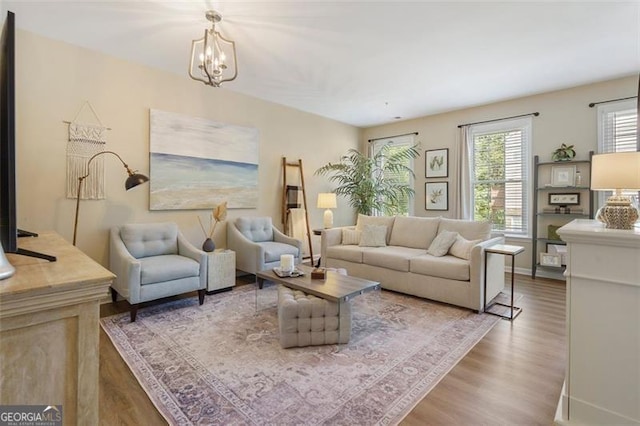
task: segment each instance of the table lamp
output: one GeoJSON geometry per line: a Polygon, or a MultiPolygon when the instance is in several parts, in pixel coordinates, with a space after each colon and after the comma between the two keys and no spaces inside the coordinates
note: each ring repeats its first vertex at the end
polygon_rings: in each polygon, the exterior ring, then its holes
{"type": "Polygon", "coordinates": [[[595,155],[592,157],[591,170],[591,189],[599,191],[611,190],[615,191],[614,195],[610,196],[604,206],[600,208],[596,214],[598,220],[606,224],[606,228],[617,229],[632,229],[638,217],[638,211],[631,203],[631,198],[622,194],[622,190],[635,190],[640,191],[640,152],[618,152],[595,155]]]}
{"type": "Polygon", "coordinates": [[[333,214],[330,209],[337,208],[337,199],[335,193],[319,193],[317,201],[317,208],[322,208],[326,209],[324,213],[323,222],[324,229],[333,227],[333,214]]]}
{"type": "Polygon", "coordinates": [[[125,189],[128,190],[150,180],[147,176],[132,171],[120,156],[116,153],[112,151],[101,151],[90,158],[87,163],[87,174],[78,178],[79,179],[77,193],[74,228],[73,239],[73,245],[76,246],[76,241],[78,221],[81,191],[84,180],[89,176],[89,166],[93,159],[104,154],[111,154],[117,157],[126,169],[128,176],[125,182],[125,189]]]}

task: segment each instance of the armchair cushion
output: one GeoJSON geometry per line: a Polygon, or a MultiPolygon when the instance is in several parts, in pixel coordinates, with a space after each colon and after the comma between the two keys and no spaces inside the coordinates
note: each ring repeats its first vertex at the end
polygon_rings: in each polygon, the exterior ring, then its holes
{"type": "Polygon", "coordinates": [[[141,285],[154,284],[156,283],[191,277],[198,277],[200,273],[200,264],[194,260],[190,258],[178,255],[159,255],[140,259],[141,265],[141,285]]]}
{"type": "Polygon", "coordinates": [[[251,218],[247,217],[241,217],[236,220],[236,226],[241,233],[249,240],[255,242],[274,241],[273,232],[272,221],[270,217],[255,217],[251,218]]]}
{"type": "Polygon", "coordinates": [[[177,243],[178,233],[178,228],[176,223],[150,223],[146,224],[128,224],[121,227],[120,236],[130,254],[138,259],[153,256],[174,254],[178,254],[178,247],[177,243]]]}

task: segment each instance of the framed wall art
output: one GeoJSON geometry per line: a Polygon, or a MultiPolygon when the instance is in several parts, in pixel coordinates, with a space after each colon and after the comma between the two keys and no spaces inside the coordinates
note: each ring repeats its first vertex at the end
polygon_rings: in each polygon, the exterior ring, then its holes
{"type": "Polygon", "coordinates": [[[448,211],[448,182],[429,182],[425,184],[425,210],[448,211]]]}
{"type": "Polygon", "coordinates": [[[431,150],[425,151],[425,178],[437,178],[448,177],[448,148],[443,149],[431,150]]]}
{"type": "Polygon", "coordinates": [[[552,166],[551,173],[552,173],[551,180],[551,186],[561,187],[568,186],[573,186],[575,177],[576,167],[575,165],[571,166],[552,166]]]}
{"type": "Polygon", "coordinates": [[[228,208],[258,208],[258,131],[254,128],[221,123],[207,119],[150,109],[150,210],[210,209],[227,200],[228,208]]]}
{"type": "Polygon", "coordinates": [[[548,204],[551,205],[567,206],[568,205],[580,205],[580,193],[549,193],[548,196],[548,204]]]}

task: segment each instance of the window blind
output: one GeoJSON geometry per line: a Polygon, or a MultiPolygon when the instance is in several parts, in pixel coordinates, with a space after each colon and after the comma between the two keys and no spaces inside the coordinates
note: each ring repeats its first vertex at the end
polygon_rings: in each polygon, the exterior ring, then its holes
{"type": "MultiPolygon", "coordinates": [[[[627,100],[598,106],[598,152],[603,153],[640,151],[640,147],[637,136],[637,119],[638,117],[636,100],[627,100]]],[[[612,193],[611,191],[599,191],[597,197],[597,203],[599,207],[605,204],[606,200],[612,193]]],[[[623,191],[623,194],[630,197],[637,206],[639,192],[630,191],[623,191]]]]}
{"type": "Polygon", "coordinates": [[[491,220],[493,230],[515,235],[527,235],[529,231],[529,191],[528,187],[529,177],[528,156],[530,141],[531,118],[515,120],[505,120],[487,125],[473,125],[470,130],[472,142],[471,156],[472,174],[472,197],[474,220],[491,220]]]}

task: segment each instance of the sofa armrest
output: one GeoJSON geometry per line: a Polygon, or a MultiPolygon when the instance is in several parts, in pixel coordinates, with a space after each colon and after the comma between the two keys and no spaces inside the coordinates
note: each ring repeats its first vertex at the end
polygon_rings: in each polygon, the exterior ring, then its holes
{"type": "Polygon", "coordinates": [[[260,245],[246,238],[237,228],[233,222],[229,221],[227,227],[227,244],[229,249],[235,251],[236,255],[236,269],[253,274],[264,268],[264,261],[265,257],[264,248],[260,245]]]}
{"type": "MultiPolygon", "coordinates": [[[[470,279],[471,283],[474,288],[474,294],[478,295],[479,305],[477,309],[481,313],[484,309],[484,283],[485,259],[484,250],[489,247],[498,244],[504,244],[505,240],[504,236],[498,236],[481,242],[475,245],[471,250],[470,269],[470,279]]],[[[487,290],[488,302],[504,288],[505,258],[501,255],[487,257],[487,290]]]]}
{"type": "Polygon", "coordinates": [[[200,284],[200,289],[206,288],[207,284],[207,273],[208,261],[206,252],[197,248],[188,241],[181,232],[178,232],[178,252],[181,256],[188,257],[198,262],[200,266],[199,270],[200,284]]]}
{"type": "Polygon", "coordinates": [[[321,262],[322,266],[325,266],[326,258],[326,252],[329,247],[341,244],[342,240],[342,229],[355,229],[355,226],[345,226],[343,227],[339,227],[324,229],[321,232],[321,262]]]}
{"type": "Polygon", "coordinates": [[[141,275],[141,265],[139,261],[131,255],[120,237],[120,230],[117,226],[110,230],[110,264],[109,268],[116,276],[112,284],[117,293],[126,299],[132,304],[139,303],[140,299],[141,275]]]}

